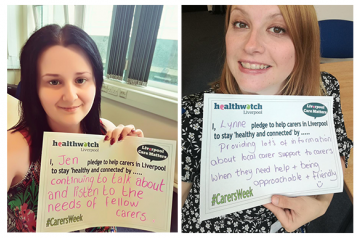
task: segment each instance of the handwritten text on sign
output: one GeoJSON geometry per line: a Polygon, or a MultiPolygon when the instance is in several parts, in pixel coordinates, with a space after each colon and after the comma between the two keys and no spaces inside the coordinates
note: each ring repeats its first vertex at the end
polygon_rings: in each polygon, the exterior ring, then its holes
{"type": "Polygon", "coordinates": [[[201,163],[200,218],[203,220],[269,203],[273,194],[281,194],[289,196],[312,195],[341,192],[343,188],[343,176],[334,127],[332,105],[332,97],[273,96],[205,94],[201,163]]]}
{"type": "Polygon", "coordinates": [[[121,226],[153,231],[169,231],[170,227],[175,157],[175,142],[171,141],[132,137],[128,137],[124,140],[111,146],[108,142],[103,142],[104,136],[94,135],[51,133],[45,132],[44,139],[41,166],[41,172],[39,198],[39,206],[37,224],[37,231],[72,231],[90,227],[107,226],[121,226]]]}

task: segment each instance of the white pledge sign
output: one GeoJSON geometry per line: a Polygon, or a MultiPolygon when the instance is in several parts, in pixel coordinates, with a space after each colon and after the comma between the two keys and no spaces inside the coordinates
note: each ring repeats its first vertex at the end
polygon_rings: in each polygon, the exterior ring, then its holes
{"type": "Polygon", "coordinates": [[[204,108],[201,165],[200,190],[200,219],[204,220],[272,202],[270,197],[275,194],[291,196],[314,195],[341,192],[343,191],[343,175],[334,126],[333,115],[333,97],[301,96],[266,96],[244,95],[204,94],[204,108]]]}
{"type": "Polygon", "coordinates": [[[77,134],[44,132],[41,166],[37,224],[37,232],[68,232],[92,227],[113,226],[134,228],[158,232],[169,232],[170,228],[174,175],[176,148],[176,142],[172,141],[146,138],[127,137],[121,142],[111,145],[108,141],[104,142],[104,136],[100,135],[77,134]]]}

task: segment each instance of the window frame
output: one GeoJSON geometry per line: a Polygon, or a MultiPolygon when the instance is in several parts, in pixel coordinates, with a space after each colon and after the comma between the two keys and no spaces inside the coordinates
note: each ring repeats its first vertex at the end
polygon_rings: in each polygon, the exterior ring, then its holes
{"type": "MultiPolygon", "coordinates": [[[[138,28],[139,18],[141,10],[141,5],[136,5],[135,7],[129,44],[127,55],[127,61],[122,80],[106,78],[110,51],[109,47],[112,41],[111,34],[113,30],[113,12],[112,17],[111,28],[109,37],[107,53],[107,59],[105,64],[102,94],[103,97],[141,109],[158,115],[169,119],[177,121],[178,109],[178,101],[180,81],[178,80],[178,85],[173,85],[157,82],[153,80],[148,80],[148,86],[144,87],[145,86],[132,85],[127,83],[128,73],[126,70],[130,67],[133,51],[135,44],[136,33],[138,28]],[[128,94],[127,98],[120,97],[120,92],[125,90],[128,94]],[[108,93],[110,90],[113,94],[108,93]]],[[[180,78],[180,65],[178,64],[178,79],[180,78]]],[[[180,49],[180,45],[178,45],[178,52],[180,49]]],[[[178,54],[178,61],[179,63],[180,57],[178,54]]]]}

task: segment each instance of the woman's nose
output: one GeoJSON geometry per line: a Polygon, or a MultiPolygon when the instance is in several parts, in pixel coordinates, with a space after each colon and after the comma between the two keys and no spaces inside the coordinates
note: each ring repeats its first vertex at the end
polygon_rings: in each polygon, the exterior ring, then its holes
{"type": "Polygon", "coordinates": [[[249,54],[259,53],[263,53],[265,49],[262,43],[263,43],[263,37],[261,33],[257,30],[251,30],[247,36],[245,45],[244,50],[249,54]]]}
{"type": "Polygon", "coordinates": [[[76,86],[71,84],[68,84],[63,87],[63,101],[66,101],[71,102],[75,101],[78,97],[77,92],[78,94],[76,86]]]}

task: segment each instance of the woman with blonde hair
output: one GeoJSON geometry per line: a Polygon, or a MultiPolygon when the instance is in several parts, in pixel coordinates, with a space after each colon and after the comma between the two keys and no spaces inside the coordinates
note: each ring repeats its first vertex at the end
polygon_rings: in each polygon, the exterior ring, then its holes
{"type": "MultiPolygon", "coordinates": [[[[347,137],[341,110],[338,81],[331,75],[325,72],[320,72],[319,64],[320,56],[320,42],[319,29],[316,14],[313,6],[228,6],[226,11],[225,34],[226,57],[220,80],[212,84],[212,88],[204,93],[247,94],[266,95],[296,95],[315,96],[328,95],[334,97],[334,119],[336,135],[343,169],[347,163],[352,143],[347,137]]],[[[183,98],[182,106],[185,111],[182,116],[182,232],[306,232],[307,224],[325,213],[331,202],[333,194],[329,194],[314,196],[304,196],[292,198],[279,195],[273,195],[271,203],[207,220],[200,222],[199,211],[200,179],[200,169],[203,108],[203,93],[198,93],[183,98]]]]}

